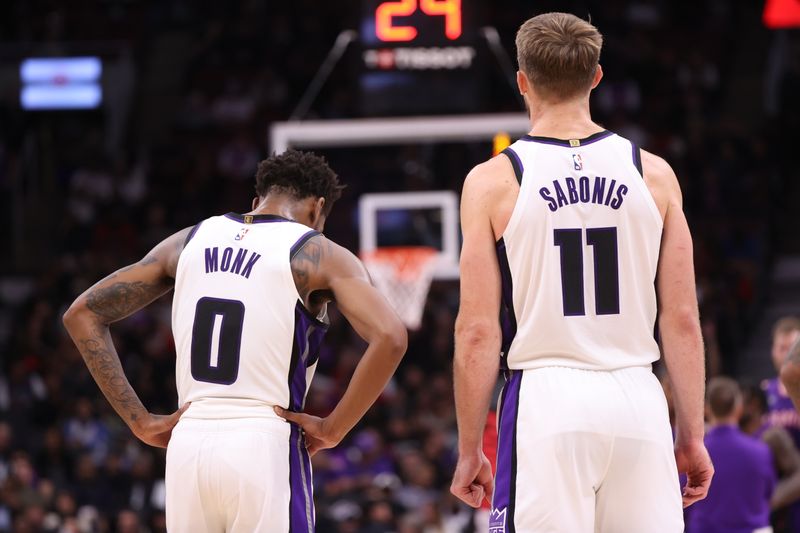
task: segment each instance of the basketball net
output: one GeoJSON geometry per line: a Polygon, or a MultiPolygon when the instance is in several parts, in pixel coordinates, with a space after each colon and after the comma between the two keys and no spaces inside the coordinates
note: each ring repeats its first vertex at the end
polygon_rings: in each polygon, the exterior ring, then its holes
{"type": "Polygon", "coordinates": [[[407,327],[415,331],[420,327],[426,299],[437,263],[438,253],[436,249],[428,247],[383,247],[363,254],[362,259],[377,288],[383,293],[407,327]]]}

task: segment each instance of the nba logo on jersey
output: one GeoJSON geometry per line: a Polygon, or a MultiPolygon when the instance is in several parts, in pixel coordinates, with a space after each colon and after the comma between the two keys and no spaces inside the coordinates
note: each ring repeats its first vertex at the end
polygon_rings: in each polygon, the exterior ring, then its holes
{"type": "Polygon", "coordinates": [[[489,533],[505,533],[506,517],[507,508],[503,508],[502,511],[499,509],[493,509],[490,516],[489,525],[489,533]]]}
{"type": "Polygon", "coordinates": [[[582,170],[583,168],[582,158],[581,158],[580,154],[572,154],[574,169],[577,170],[582,170]]]}
{"type": "Polygon", "coordinates": [[[236,241],[241,241],[249,231],[247,228],[242,228],[235,238],[236,241]]]}

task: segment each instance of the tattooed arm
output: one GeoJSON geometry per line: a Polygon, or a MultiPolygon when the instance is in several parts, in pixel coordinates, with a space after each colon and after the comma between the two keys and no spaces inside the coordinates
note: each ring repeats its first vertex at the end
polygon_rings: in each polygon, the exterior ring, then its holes
{"type": "Polygon", "coordinates": [[[179,419],[182,409],[168,416],[153,415],[146,410],[125,375],[109,331],[109,325],[134,313],[166,293],[173,287],[178,258],[191,228],[187,228],[164,240],[139,262],[121,269],[103,279],[87,290],[75,300],[63,317],[65,327],[78,348],[92,376],[111,405],[138,438],[150,445],[163,447],[167,445],[172,428],[179,419]]]}
{"type": "Polygon", "coordinates": [[[296,285],[303,302],[315,314],[325,301],[334,300],[338,308],[360,336],[367,342],[368,346],[356,369],[344,394],[332,412],[324,419],[301,413],[289,412],[277,406],[276,414],[303,427],[310,453],[335,446],[363,416],[381,393],[396,369],[406,349],[407,337],[405,328],[386,300],[372,284],[363,264],[351,253],[320,235],[311,238],[292,258],[291,265],[296,285]]]}

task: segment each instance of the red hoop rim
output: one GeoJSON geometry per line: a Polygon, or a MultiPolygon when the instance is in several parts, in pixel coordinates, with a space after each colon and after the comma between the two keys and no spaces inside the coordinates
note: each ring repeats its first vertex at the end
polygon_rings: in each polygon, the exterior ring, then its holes
{"type": "Polygon", "coordinates": [[[393,276],[398,279],[416,278],[421,275],[428,266],[432,267],[440,252],[436,248],[424,246],[392,246],[379,248],[366,252],[362,252],[362,259],[367,266],[383,265],[391,269],[393,276]]]}

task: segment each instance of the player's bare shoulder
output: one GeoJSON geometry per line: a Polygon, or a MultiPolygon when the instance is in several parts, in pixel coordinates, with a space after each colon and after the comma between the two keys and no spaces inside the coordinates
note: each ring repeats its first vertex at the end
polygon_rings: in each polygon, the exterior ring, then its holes
{"type": "Polygon", "coordinates": [[[338,277],[361,277],[368,278],[365,268],[358,258],[350,251],[327,238],[321,234],[316,234],[311,237],[292,255],[290,263],[293,277],[299,294],[306,304],[311,306],[323,303],[332,299],[332,295],[329,291],[331,279],[338,277]]]}
{"type": "Polygon", "coordinates": [[[641,149],[642,168],[645,182],[652,195],[663,220],[669,207],[673,203],[682,204],[682,200],[680,188],[677,177],[674,171],[667,161],[660,157],[641,149]]]}
{"type": "Polygon", "coordinates": [[[501,235],[507,225],[513,211],[520,188],[510,159],[505,154],[500,154],[474,167],[465,178],[462,195],[462,213],[465,209],[469,212],[480,212],[485,214],[490,218],[496,237],[501,235]]]}
{"type": "Polygon", "coordinates": [[[190,226],[179,231],[166,238],[157,245],[152,250],[140,263],[144,262],[159,263],[163,269],[165,275],[171,278],[175,278],[177,273],[177,267],[180,256],[197,227],[198,226],[190,226]]]}
{"type": "Polygon", "coordinates": [[[505,189],[511,190],[518,189],[519,185],[515,178],[514,169],[508,157],[503,154],[499,154],[475,166],[467,175],[464,184],[465,191],[467,188],[476,193],[482,193],[494,196],[501,195],[505,189]]]}

